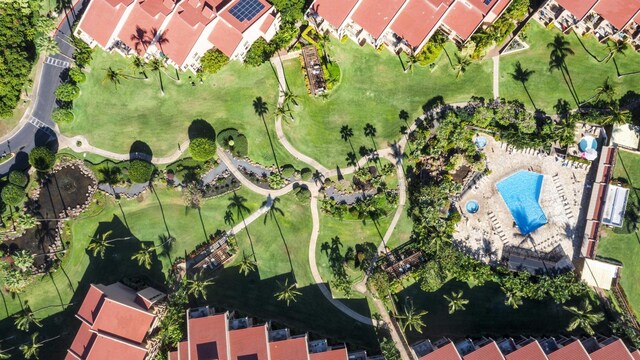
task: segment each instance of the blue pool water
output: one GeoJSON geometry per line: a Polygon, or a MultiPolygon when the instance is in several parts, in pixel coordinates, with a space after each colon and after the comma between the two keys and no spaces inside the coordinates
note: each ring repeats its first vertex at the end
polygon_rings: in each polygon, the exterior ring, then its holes
{"type": "Polygon", "coordinates": [[[543,175],[529,171],[521,170],[506,178],[497,183],[496,186],[499,192],[510,211],[520,231],[524,235],[529,234],[547,223],[548,221],[539,203],[539,199],[543,181],[543,175]]]}
{"type": "Polygon", "coordinates": [[[478,212],[479,208],[479,203],[475,200],[471,200],[467,202],[465,207],[467,212],[471,214],[474,214],[478,212]]]}

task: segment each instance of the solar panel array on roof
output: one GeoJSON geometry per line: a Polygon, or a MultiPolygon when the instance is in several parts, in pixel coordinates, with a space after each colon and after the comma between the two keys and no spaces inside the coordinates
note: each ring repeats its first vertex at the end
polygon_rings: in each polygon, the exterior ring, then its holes
{"type": "Polygon", "coordinates": [[[230,9],[229,13],[241,22],[246,20],[250,20],[258,14],[266,6],[258,0],[241,0],[230,9]]]}

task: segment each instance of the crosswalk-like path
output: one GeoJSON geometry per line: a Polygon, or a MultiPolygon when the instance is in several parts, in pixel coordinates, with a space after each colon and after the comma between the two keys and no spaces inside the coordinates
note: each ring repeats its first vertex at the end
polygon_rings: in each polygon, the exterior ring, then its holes
{"type": "Polygon", "coordinates": [[[50,137],[50,139],[52,139],[56,137],[55,131],[50,127],[38,119],[32,116],[29,116],[28,122],[37,128],[42,130],[47,133],[50,137]]]}
{"type": "Polygon", "coordinates": [[[51,57],[47,57],[44,62],[46,64],[47,64],[62,68],[66,68],[70,67],[70,63],[67,61],[65,61],[51,57]]]}

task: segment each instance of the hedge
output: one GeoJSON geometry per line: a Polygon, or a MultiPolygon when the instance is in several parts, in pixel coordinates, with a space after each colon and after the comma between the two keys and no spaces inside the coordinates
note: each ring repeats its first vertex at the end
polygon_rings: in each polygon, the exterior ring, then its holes
{"type": "Polygon", "coordinates": [[[218,135],[218,142],[220,146],[227,150],[231,151],[235,156],[242,157],[246,157],[248,154],[248,142],[246,137],[235,129],[230,128],[221,131],[218,135]]]}
{"type": "Polygon", "coordinates": [[[215,156],[216,150],[216,145],[214,139],[202,138],[197,138],[190,141],[189,149],[192,156],[194,160],[201,161],[206,161],[211,159],[215,156]]]}

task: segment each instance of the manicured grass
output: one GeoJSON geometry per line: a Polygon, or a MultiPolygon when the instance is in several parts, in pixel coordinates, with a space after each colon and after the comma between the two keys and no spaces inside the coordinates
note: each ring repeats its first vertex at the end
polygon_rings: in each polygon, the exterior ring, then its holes
{"type": "MultiPolygon", "coordinates": [[[[312,226],[310,209],[308,203],[302,203],[293,195],[286,195],[275,205],[283,210],[283,214],[276,214],[280,230],[270,215],[264,223],[263,217],[257,220],[248,227],[257,259],[257,271],[245,276],[239,273],[239,265],[243,255],[251,256],[251,245],[245,231],[238,233],[239,256],[222,270],[215,274],[216,285],[209,289],[208,303],[238,310],[242,313],[258,316],[264,319],[271,319],[287,325],[296,331],[309,331],[339,341],[344,341],[357,347],[371,349],[377,346],[373,332],[373,328],[360,324],[343,314],[325,299],[314,282],[309,268],[308,249],[312,226]],[[279,284],[284,283],[288,279],[291,285],[295,280],[302,295],[288,307],[282,302],[275,299],[274,294],[279,291],[279,284]]],[[[365,299],[353,299],[344,301],[348,305],[368,315],[368,305],[365,299]]]]}
{"type": "MultiPolygon", "coordinates": [[[[64,350],[79,324],[73,317],[85,294],[90,283],[110,283],[128,276],[142,276],[161,287],[170,264],[169,258],[174,259],[192,250],[205,239],[198,210],[186,210],[179,191],[158,189],[157,193],[160,200],[168,228],[176,241],[168,255],[158,253],[150,271],[130,259],[140,248],[140,242],[159,245],[158,236],[166,233],[163,217],[156,197],[148,192],[138,200],[121,200],[122,212],[113,199],[103,196],[97,196],[99,204],[94,204],[78,218],[69,222],[65,239],[73,238],[67,245],[68,251],[61,264],[61,268],[50,276],[38,277],[18,298],[1,291],[4,302],[0,305],[0,333],[14,332],[12,315],[20,310],[20,301],[27,301],[33,310],[46,309],[37,312],[37,317],[45,318],[46,325],[41,330],[43,336],[59,334],[62,322],[67,325],[62,329],[69,329],[61,340],[52,342],[50,346],[58,350],[64,350]],[[112,238],[135,236],[133,240],[116,241],[107,251],[104,259],[94,258],[85,249],[93,236],[113,229],[112,238]],[[54,305],[74,303],[65,313],[54,305]]],[[[202,220],[207,233],[213,233],[218,229],[227,229],[221,214],[227,206],[231,194],[204,201],[201,208],[202,220]]],[[[263,201],[262,197],[246,190],[242,189],[237,192],[248,199],[246,205],[254,212],[263,201]]]]}
{"type": "MultiPolygon", "coordinates": [[[[504,304],[505,298],[498,284],[491,282],[484,285],[471,288],[465,283],[450,281],[437,291],[428,293],[421,290],[418,284],[410,285],[395,295],[400,312],[406,301],[407,297],[412,300],[416,309],[425,310],[429,312],[423,319],[426,326],[421,334],[411,331],[407,333],[410,343],[423,339],[433,339],[445,336],[454,339],[459,339],[469,336],[475,338],[486,336],[499,337],[516,334],[526,336],[556,335],[566,333],[566,328],[571,318],[570,314],[552,300],[538,301],[526,301],[516,310],[504,304]],[[469,300],[465,310],[456,312],[452,315],[448,314],[448,303],[443,297],[461,289],[464,293],[463,297],[469,300]]],[[[605,321],[596,330],[606,330],[605,321]]],[[[570,302],[571,306],[578,301],[574,299],[570,302]]]]}
{"type": "MultiPolygon", "coordinates": [[[[413,73],[404,73],[399,58],[385,51],[379,54],[369,46],[361,48],[352,42],[331,41],[328,46],[332,58],[341,68],[341,82],[330,94],[327,100],[310,97],[307,92],[299,59],[285,61],[285,68],[288,84],[292,92],[300,97],[298,109],[293,106],[295,121],[285,123],[285,132],[290,142],[300,151],[315,158],[327,167],[344,166],[346,154],[352,150],[340,137],[339,129],[347,123],[355,132],[352,141],[357,152],[361,145],[372,147],[371,139],[364,137],[363,128],[366,123],[372,123],[377,129],[377,144],[379,148],[388,146],[388,142],[400,139],[400,126],[404,124],[398,117],[400,111],[405,110],[414,118],[422,113],[421,106],[436,96],[442,96],[446,102],[468,101],[472,95],[491,97],[491,62],[485,62],[471,65],[463,76],[457,79],[444,52],[438,60],[436,69],[432,72],[426,67],[415,66],[413,73]]],[[[449,44],[447,50],[454,62],[455,47],[449,44]]]]}
{"type": "MultiPolygon", "coordinates": [[[[129,75],[134,73],[129,60],[117,54],[108,54],[100,50],[96,50],[86,82],[81,84],[81,97],[74,102],[75,121],[60,127],[65,135],[84,135],[92,145],[115,152],[127,153],[134,141],[139,140],[148,144],[156,156],[166,156],[177,150],[178,144],[188,139],[187,129],[193,120],[203,119],[211,123],[216,132],[232,127],[245,134],[249,141],[249,157],[264,165],[272,165],[274,161],[269,142],[261,119],[255,115],[252,103],[256,97],[261,96],[271,110],[266,119],[280,165],[297,162],[278,144],[273,125],[273,117],[278,91],[278,85],[273,70],[269,64],[256,68],[246,67],[236,62],[231,62],[215,75],[207,75],[203,84],[199,83],[191,73],[180,73],[181,82],[177,83],[162,73],[165,95],[161,96],[157,74],[148,71],[149,80],[130,79],[121,81],[117,88],[110,82],[104,80],[106,68],[120,69],[129,75]],[[196,87],[191,86],[190,74],[195,79],[196,87]]],[[[169,68],[168,73],[175,78],[175,73],[169,68]]]]}
{"type": "MultiPolygon", "coordinates": [[[[640,316],[640,288],[638,285],[640,282],[640,264],[637,262],[640,257],[640,238],[638,233],[627,233],[619,230],[615,231],[610,230],[606,230],[598,244],[597,252],[598,256],[613,259],[622,262],[623,267],[621,274],[621,284],[636,315],[640,316]]],[[[629,204],[637,204],[640,190],[640,156],[632,153],[620,150],[613,176],[627,179],[633,188],[628,201],[629,204]]]]}
{"type": "MultiPolygon", "coordinates": [[[[640,79],[640,75],[634,75],[618,78],[615,67],[614,61],[604,62],[598,62],[607,56],[608,52],[605,45],[601,44],[591,35],[579,38],[574,34],[564,35],[557,29],[547,30],[532,20],[526,41],[531,47],[527,50],[500,57],[500,95],[508,99],[516,99],[522,102],[528,107],[533,109],[532,103],[527,95],[521,82],[515,81],[510,74],[514,71],[515,63],[519,61],[524,69],[534,71],[526,85],[536,106],[550,114],[555,112],[553,107],[559,99],[564,99],[575,109],[576,104],[560,71],[550,72],[548,64],[551,50],[547,48],[547,44],[552,42],[556,35],[560,34],[570,43],[570,47],[576,55],[568,55],[566,62],[573,85],[576,91],[580,102],[586,101],[595,94],[595,89],[599,86],[608,78],[618,89],[618,98],[630,90],[638,91],[638,83],[640,79]]],[[[622,74],[640,70],[640,54],[629,48],[625,56],[616,55],[615,59],[622,74]]]]}

